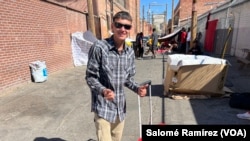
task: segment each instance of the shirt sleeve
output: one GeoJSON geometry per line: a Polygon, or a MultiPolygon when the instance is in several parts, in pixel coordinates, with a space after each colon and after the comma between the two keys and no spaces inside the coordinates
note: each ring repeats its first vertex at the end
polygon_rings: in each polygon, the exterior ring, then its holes
{"type": "Polygon", "coordinates": [[[96,41],[91,47],[88,54],[88,60],[86,72],[86,75],[85,79],[88,85],[92,91],[95,91],[99,93],[97,94],[102,94],[102,92],[105,88],[99,81],[99,70],[101,62],[101,48],[99,47],[98,46],[96,41]]]}
{"type": "Polygon", "coordinates": [[[125,86],[136,93],[138,93],[139,84],[135,82],[134,77],[136,73],[135,66],[135,61],[134,63],[135,57],[134,52],[131,52],[130,55],[131,56],[130,63],[127,78],[126,76],[125,86]]]}

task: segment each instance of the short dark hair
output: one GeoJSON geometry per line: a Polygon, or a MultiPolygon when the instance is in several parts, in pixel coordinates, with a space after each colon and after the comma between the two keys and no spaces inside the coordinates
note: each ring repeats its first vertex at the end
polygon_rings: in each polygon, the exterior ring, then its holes
{"type": "Polygon", "coordinates": [[[128,20],[132,22],[132,16],[130,15],[131,14],[126,11],[120,11],[116,13],[113,17],[113,22],[117,19],[124,19],[128,20]]]}

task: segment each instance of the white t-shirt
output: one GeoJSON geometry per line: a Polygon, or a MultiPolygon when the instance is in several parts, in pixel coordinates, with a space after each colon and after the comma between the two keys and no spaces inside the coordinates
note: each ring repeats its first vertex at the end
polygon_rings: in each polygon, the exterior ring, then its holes
{"type": "Polygon", "coordinates": [[[191,32],[189,31],[187,35],[186,41],[190,41],[191,39],[191,32]]]}

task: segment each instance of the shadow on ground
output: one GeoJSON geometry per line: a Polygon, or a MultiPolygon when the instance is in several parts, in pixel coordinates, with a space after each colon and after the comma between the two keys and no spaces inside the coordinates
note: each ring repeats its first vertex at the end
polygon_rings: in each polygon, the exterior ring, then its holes
{"type": "MultiPolygon", "coordinates": [[[[35,141],[66,141],[66,140],[59,138],[50,138],[50,139],[43,137],[38,137],[33,140],[35,141]]],[[[89,141],[95,141],[97,140],[91,139],[86,140],[89,141]]]]}
{"type": "Polygon", "coordinates": [[[50,139],[43,137],[38,137],[33,140],[35,141],[66,141],[66,140],[59,138],[50,138],[50,139]]]}

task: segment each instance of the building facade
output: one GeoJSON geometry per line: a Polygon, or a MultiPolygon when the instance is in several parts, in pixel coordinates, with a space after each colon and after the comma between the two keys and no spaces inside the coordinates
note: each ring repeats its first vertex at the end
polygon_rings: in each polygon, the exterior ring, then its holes
{"type": "MultiPolygon", "coordinates": [[[[173,27],[181,26],[191,21],[192,14],[193,2],[192,0],[179,0],[179,2],[175,8],[173,17],[174,15],[173,27]]],[[[223,3],[227,2],[229,0],[196,0],[195,10],[197,11],[197,16],[201,15],[214,8],[223,3]]],[[[168,28],[171,28],[171,24],[169,24],[168,28]]]]}
{"type": "MultiPolygon", "coordinates": [[[[84,32],[89,29],[88,20],[88,9],[87,0],[36,0],[32,1],[20,0],[4,0],[0,2],[0,22],[1,20],[0,32],[0,91],[7,90],[32,81],[29,65],[31,62],[39,60],[44,62],[45,60],[48,71],[48,75],[65,69],[74,67],[72,57],[71,38],[71,34],[77,32],[84,32]]],[[[109,31],[110,33],[111,15],[118,11],[123,10],[130,12],[133,18],[133,28],[130,35],[130,38],[135,39],[136,33],[140,31],[140,23],[139,12],[140,0],[93,0],[93,5],[95,21],[96,37],[100,39],[110,36],[109,31]]]]}
{"type": "MultiPolygon", "coordinates": [[[[223,52],[225,47],[225,54],[228,55],[237,57],[242,58],[246,57],[244,50],[250,50],[249,42],[248,38],[250,30],[249,21],[250,23],[250,14],[249,10],[250,2],[249,0],[238,0],[212,1],[208,1],[198,0],[196,5],[197,9],[197,33],[201,34],[200,41],[203,48],[207,48],[206,42],[210,42],[206,40],[208,36],[214,40],[209,45],[212,49],[208,52],[220,56],[223,52]],[[207,26],[209,22],[215,22],[216,22],[215,28],[212,36],[207,34],[207,26]],[[205,10],[203,9],[208,8],[205,10]]],[[[181,10],[184,4],[187,5],[188,2],[190,8],[192,2],[190,1],[183,3],[186,0],[180,0],[175,9],[175,14],[174,12],[175,19],[175,23],[174,21],[175,28],[186,27],[186,28],[191,26],[191,17],[184,13],[190,13],[191,9],[185,12],[181,10]]],[[[168,23],[171,24],[171,22],[168,23]]]]}

